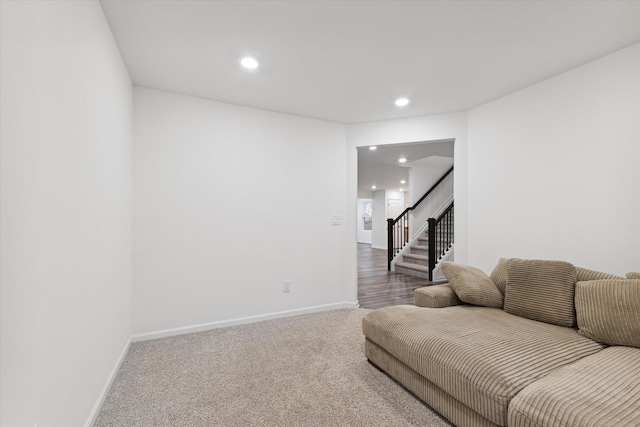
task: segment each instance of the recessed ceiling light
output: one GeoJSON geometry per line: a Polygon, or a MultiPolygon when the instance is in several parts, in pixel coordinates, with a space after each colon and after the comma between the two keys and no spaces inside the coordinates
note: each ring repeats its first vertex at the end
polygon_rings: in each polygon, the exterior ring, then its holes
{"type": "Polygon", "coordinates": [[[407,161],[407,159],[405,158],[399,158],[398,161],[400,163],[406,163],[407,161]]]}
{"type": "Polygon", "coordinates": [[[254,69],[258,68],[259,64],[257,60],[255,58],[251,57],[243,57],[240,62],[242,66],[248,69],[254,69]]]}
{"type": "Polygon", "coordinates": [[[399,98],[395,101],[395,105],[399,107],[402,107],[408,105],[409,101],[409,99],[402,97],[403,98],[399,98]]]}
{"type": "Polygon", "coordinates": [[[405,184],[407,182],[405,180],[401,180],[400,182],[401,184],[405,184]]]}
{"type": "Polygon", "coordinates": [[[371,146],[370,145],[369,150],[371,150],[373,151],[377,149],[377,146],[371,146]]]}
{"type": "Polygon", "coordinates": [[[373,186],[372,184],[371,189],[375,189],[374,190],[377,188],[374,184],[373,186]]]}
{"type": "Polygon", "coordinates": [[[403,188],[399,188],[399,191],[403,192],[403,188]]]}

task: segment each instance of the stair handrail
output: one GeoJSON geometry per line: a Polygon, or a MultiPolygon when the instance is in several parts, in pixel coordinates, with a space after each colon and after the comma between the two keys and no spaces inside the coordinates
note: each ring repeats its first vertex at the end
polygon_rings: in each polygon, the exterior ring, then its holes
{"type": "Polygon", "coordinates": [[[413,206],[407,207],[396,219],[390,218],[387,219],[387,236],[388,258],[388,270],[391,271],[391,263],[396,253],[408,242],[409,238],[403,230],[409,227],[407,213],[417,208],[420,203],[428,197],[449,174],[454,170],[454,166],[451,166],[425,193],[413,206]],[[403,225],[402,230],[394,230],[394,225],[402,221],[403,225]],[[394,243],[396,240],[400,243],[396,246],[394,243]]]}
{"type": "Polygon", "coordinates": [[[418,205],[433,191],[434,191],[437,186],[453,171],[454,167],[452,165],[451,168],[442,175],[422,197],[412,206],[405,209],[397,218],[393,219],[395,225],[401,218],[403,216],[408,212],[417,208],[418,205]]]}

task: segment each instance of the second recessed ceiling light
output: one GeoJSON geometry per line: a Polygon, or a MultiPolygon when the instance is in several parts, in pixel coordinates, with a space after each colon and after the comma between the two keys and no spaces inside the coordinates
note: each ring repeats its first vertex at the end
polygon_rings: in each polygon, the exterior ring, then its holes
{"type": "Polygon", "coordinates": [[[395,102],[395,105],[399,107],[403,107],[409,104],[409,99],[404,97],[400,97],[402,98],[398,98],[395,102]]]}
{"type": "Polygon", "coordinates": [[[248,69],[254,69],[258,68],[259,64],[257,60],[255,58],[251,57],[245,57],[240,60],[242,66],[248,69]]]}

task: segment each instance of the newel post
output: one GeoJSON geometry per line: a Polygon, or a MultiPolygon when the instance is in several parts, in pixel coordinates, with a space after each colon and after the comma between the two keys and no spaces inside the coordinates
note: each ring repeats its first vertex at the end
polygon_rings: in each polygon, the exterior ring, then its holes
{"type": "Polygon", "coordinates": [[[435,268],[436,262],[436,218],[428,218],[428,256],[429,278],[428,276],[429,281],[433,281],[433,272],[435,268]]]}
{"type": "Polygon", "coordinates": [[[394,254],[393,230],[394,223],[394,219],[388,217],[387,222],[387,236],[388,258],[388,271],[392,270],[391,269],[391,262],[393,258],[394,254]]]}

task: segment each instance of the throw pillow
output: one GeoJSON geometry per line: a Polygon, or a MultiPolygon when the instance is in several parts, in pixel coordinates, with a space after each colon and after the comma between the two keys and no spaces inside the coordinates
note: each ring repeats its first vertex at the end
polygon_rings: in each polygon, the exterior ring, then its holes
{"type": "Polygon", "coordinates": [[[503,304],[503,296],[491,279],[480,269],[451,262],[442,262],[441,267],[444,274],[458,298],[462,301],[472,305],[501,308],[503,304]]]}
{"type": "Polygon", "coordinates": [[[629,279],[640,279],[640,272],[629,272],[626,274],[626,278],[629,279]]]}
{"type": "Polygon", "coordinates": [[[574,297],[576,278],[576,268],[568,262],[557,261],[511,259],[507,265],[507,281],[504,305],[504,311],[522,317],[562,326],[570,327],[575,324],[574,297]]]}
{"type": "Polygon", "coordinates": [[[576,288],[575,303],[579,333],[588,338],[609,345],[615,345],[640,347],[640,280],[618,279],[601,280],[577,283],[576,288]]]}
{"type": "Polygon", "coordinates": [[[587,269],[580,267],[576,267],[576,281],[578,282],[583,281],[587,281],[607,279],[621,279],[622,277],[611,274],[596,271],[587,269]]]}

